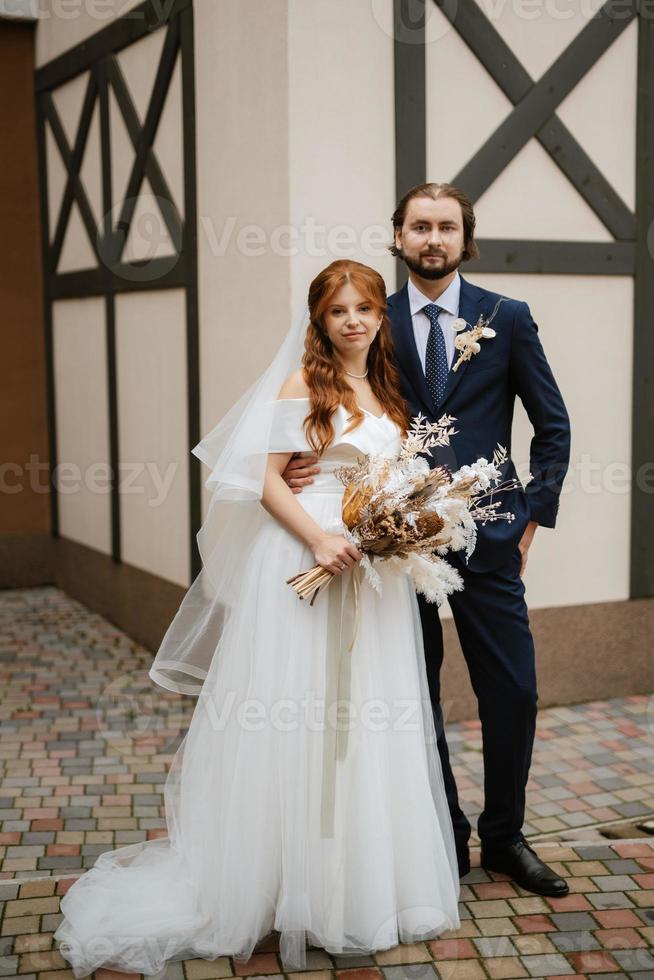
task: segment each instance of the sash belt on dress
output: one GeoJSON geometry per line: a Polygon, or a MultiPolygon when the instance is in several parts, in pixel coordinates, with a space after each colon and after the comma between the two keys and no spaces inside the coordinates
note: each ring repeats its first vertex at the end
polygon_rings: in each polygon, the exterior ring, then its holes
{"type": "Polygon", "coordinates": [[[359,608],[360,566],[357,564],[340,575],[334,577],[327,590],[328,597],[323,756],[321,811],[321,838],[334,838],[334,829],[337,761],[346,759],[348,741],[351,676],[351,657],[359,628],[359,608]],[[338,705],[344,701],[348,709],[348,718],[344,724],[339,722],[338,705]],[[335,712],[334,723],[330,721],[330,710],[335,712]]]}

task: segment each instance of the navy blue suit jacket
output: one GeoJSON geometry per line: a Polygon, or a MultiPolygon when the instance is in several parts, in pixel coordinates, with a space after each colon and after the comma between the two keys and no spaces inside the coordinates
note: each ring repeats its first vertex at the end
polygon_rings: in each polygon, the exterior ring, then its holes
{"type": "MultiPolygon", "coordinates": [[[[507,298],[502,302],[492,324],[497,336],[480,341],[481,350],[455,372],[450,369],[444,395],[438,406],[429,393],[415,341],[406,285],[388,298],[388,308],[400,377],[401,393],[414,416],[420,413],[434,422],[444,414],[454,415],[457,434],[452,437],[450,446],[435,451],[430,463],[444,463],[453,470],[482,456],[490,460],[498,443],[507,448],[510,458],[503,468],[503,479],[511,479],[517,475],[511,458],[511,432],[515,398],[521,399],[534,430],[530,448],[530,471],[532,478],[526,486],[499,495],[500,510],[516,514],[513,523],[502,520],[478,525],[477,544],[467,566],[474,571],[490,570],[509,560],[529,521],[554,528],[562,482],[568,467],[570,448],[570,430],[568,413],[540,342],[537,327],[525,302],[507,298]]],[[[501,295],[476,286],[461,277],[459,315],[474,327],[480,315],[490,316],[501,295]]]]}

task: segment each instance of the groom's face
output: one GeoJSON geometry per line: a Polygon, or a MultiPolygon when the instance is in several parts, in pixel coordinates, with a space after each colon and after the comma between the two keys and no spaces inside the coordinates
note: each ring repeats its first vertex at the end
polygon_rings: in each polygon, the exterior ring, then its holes
{"type": "Polygon", "coordinates": [[[442,197],[435,200],[425,197],[416,197],[409,202],[402,228],[395,231],[395,243],[408,268],[421,278],[428,280],[441,279],[453,272],[461,264],[464,247],[464,235],[461,205],[451,197],[442,197]]]}

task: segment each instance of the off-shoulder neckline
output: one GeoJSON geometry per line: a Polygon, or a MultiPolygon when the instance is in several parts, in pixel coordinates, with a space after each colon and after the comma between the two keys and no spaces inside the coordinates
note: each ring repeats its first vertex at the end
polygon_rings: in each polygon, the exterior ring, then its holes
{"type": "MultiPolygon", "coordinates": [[[[388,417],[386,412],[379,416],[376,415],[360,405],[358,406],[362,411],[378,421],[388,417]]],[[[306,401],[311,401],[306,395],[301,397],[293,398],[279,398],[275,400],[281,402],[306,401]]],[[[346,408],[341,404],[339,404],[338,408],[346,408]]]]}

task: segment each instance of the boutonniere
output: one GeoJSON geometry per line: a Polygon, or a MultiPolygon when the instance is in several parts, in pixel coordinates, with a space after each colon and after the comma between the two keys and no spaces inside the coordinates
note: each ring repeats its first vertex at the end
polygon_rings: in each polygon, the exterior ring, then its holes
{"type": "Polygon", "coordinates": [[[489,326],[494,318],[504,297],[500,297],[491,315],[485,318],[482,313],[474,327],[463,318],[457,316],[452,323],[452,328],[457,334],[455,341],[455,347],[459,352],[458,360],[452,365],[452,369],[455,373],[461,364],[469,360],[481,350],[480,339],[493,339],[496,335],[496,331],[489,326]]]}

